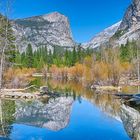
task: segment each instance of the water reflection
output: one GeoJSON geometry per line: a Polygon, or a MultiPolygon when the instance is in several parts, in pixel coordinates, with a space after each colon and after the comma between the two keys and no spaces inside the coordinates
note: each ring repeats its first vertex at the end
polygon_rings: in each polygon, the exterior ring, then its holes
{"type": "MultiPolygon", "coordinates": [[[[19,101],[15,101],[15,110],[14,114],[9,115],[9,120],[13,121],[12,127],[11,127],[10,131],[6,131],[1,135],[8,137],[13,140],[41,140],[47,140],[45,139],[52,140],[60,139],[63,140],[71,140],[71,139],[75,140],[79,139],[83,140],[87,139],[92,140],[92,139],[101,140],[106,140],[110,139],[117,140],[129,140],[129,138],[124,130],[122,125],[121,122],[117,121],[113,118],[109,117],[106,115],[98,108],[94,105],[84,100],[80,103],[76,100],[74,103],[72,98],[61,97],[61,99],[56,99],[47,104],[43,104],[43,103],[39,101],[27,102],[19,101]],[[13,115],[15,119],[10,119],[13,118],[13,115]]],[[[10,121],[6,125],[10,127],[11,125],[10,121]]],[[[5,124],[3,124],[4,128],[5,124]]]]}
{"type": "Polygon", "coordinates": [[[49,87],[54,90],[66,93],[69,93],[69,95],[73,96],[74,100],[75,98],[80,99],[82,99],[79,97],[82,97],[87,100],[93,104],[97,106],[104,112],[111,116],[113,116],[119,119],[118,116],[120,108],[120,100],[116,99],[117,98],[113,96],[110,94],[106,93],[100,94],[102,93],[98,94],[91,90],[84,87],[81,83],[75,82],[66,82],[68,83],[52,80],[50,81],[49,82],[49,87]]]}
{"type": "Polygon", "coordinates": [[[12,126],[11,126],[15,120],[14,114],[15,112],[15,101],[1,100],[0,101],[0,135],[9,136],[9,135],[11,132],[12,126]]]}
{"type": "Polygon", "coordinates": [[[87,139],[92,140],[92,139],[101,140],[106,140],[110,139],[115,140],[128,140],[130,139],[126,133],[127,132],[132,138],[133,136],[129,132],[128,128],[130,128],[127,123],[129,116],[134,114],[129,114],[124,111],[126,105],[122,105],[119,99],[109,94],[98,94],[83,87],[82,84],[72,82],[66,83],[55,81],[51,81],[45,84],[49,86],[50,90],[51,89],[61,93],[61,96],[56,98],[46,99],[39,101],[38,100],[32,101],[22,101],[18,100],[14,101],[4,100],[0,100],[0,135],[6,138],[10,138],[13,140],[40,140],[38,139],[44,140],[48,139],[49,140],[54,140],[58,139],[65,140],[71,140],[71,139],[75,140],[79,139],[83,140],[87,139]],[[125,131],[121,122],[122,120],[126,131],[125,131]]]}

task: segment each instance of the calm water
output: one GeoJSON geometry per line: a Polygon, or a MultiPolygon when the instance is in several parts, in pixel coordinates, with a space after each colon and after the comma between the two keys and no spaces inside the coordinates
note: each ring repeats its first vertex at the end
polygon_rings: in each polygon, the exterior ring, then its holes
{"type": "Polygon", "coordinates": [[[122,111],[121,107],[123,106],[118,99],[111,95],[105,94],[96,94],[92,91],[88,91],[84,89],[81,85],[74,83],[70,83],[66,84],[54,81],[54,82],[49,83],[54,89],[62,93],[61,97],[58,97],[54,99],[44,99],[40,101],[37,100],[33,101],[19,101],[21,100],[14,101],[4,100],[0,100],[0,136],[1,136],[0,140],[131,140],[128,128],[131,124],[127,124],[127,119],[131,119],[129,115],[125,110],[125,106],[122,111]]]}

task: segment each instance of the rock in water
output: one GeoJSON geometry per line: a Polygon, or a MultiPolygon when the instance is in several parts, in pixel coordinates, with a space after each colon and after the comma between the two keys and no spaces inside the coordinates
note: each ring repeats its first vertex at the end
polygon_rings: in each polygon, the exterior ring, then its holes
{"type": "Polygon", "coordinates": [[[33,50],[38,49],[36,48],[42,46],[46,46],[50,49],[52,49],[52,46],[60,46],[70,48],[74,46],[75,44],[72,37],[70,26],[68,18],[61,14],[57,12],[56,12],[45,15],[32,17],[23,19],[19,19],[12,21],[13,30],[16,37],[16,45],[19,47],[20,51],[25,51],[26,48],[28,44],[31,44],[33,48],[33,50]]]}

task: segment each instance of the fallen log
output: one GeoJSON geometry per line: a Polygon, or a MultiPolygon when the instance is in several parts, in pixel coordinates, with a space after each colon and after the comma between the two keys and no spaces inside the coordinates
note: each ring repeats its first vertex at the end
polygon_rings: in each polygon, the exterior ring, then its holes
{"type": "Polygon", "coordinates": [[[37,99],[45,97],[46,99],[46,97],[51,98],[60,97],[60,94],[56,93],[58,92],[49,91],[48,87],[44,86],[39,88],[41,89],[40,90],[36,88],[36,86],[34,85],[32,85],[23,89],[2,89],[0,93],[0,98],[9,98],[20,99],[18,98],[24,99],[22,98],[27,99],[37,99]],[[35,88],[39,91],[38,92],[32,93],[27,93],[26,91],[31,88],[35,88]]]}
{"type": "Polygon", "coordinates": [[[121,91],[121,87],[107,86],[92,86],[91,88],[96,90],[99,91],[121,91]]]}
{"type": "Polygon", "coordinates": [[[31,86],[21,89],[1,89],[1,92],[23,92],[32,88],[33,88],[37,89],[35,85],[31,85],[31,86]]]}

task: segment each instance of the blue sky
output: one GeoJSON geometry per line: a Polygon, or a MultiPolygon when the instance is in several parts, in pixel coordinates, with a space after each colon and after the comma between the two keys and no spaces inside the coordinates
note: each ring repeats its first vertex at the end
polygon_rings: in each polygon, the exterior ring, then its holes
{"type": "Polygon", "coordinates": [[[74,39],[78,42],[84,42],[88,41],[97,33],[101,31],[105,28],[121,20],[127,7],[128,7],[131,2],[131,0],[14,0],[12,14],[12,18],[21,18],[44,14],[49,13],[55,11],[57,11],[65,15],[69,18],[73,35],[74,39]]]}

